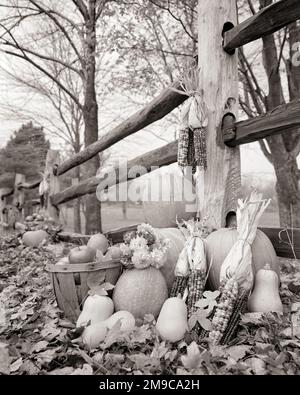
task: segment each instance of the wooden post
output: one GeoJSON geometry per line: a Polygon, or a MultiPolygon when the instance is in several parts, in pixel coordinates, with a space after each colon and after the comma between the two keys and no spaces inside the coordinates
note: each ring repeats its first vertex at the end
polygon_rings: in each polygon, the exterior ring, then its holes
{"type": "Polygon", "coordinates": [[[222,134],[222,125],[223,117],[229,113],[236,117],[238,106],[238,79],[237,54],[229,55],[222,48],[222,33],[237,23],[237,15],[236,0],[199,0],[198,21],[198,53],[199,75],[199,88],[203,94],[203,99],[208,108],[207,146],[208,168],[205,172],[200,171],[198,192],[200,217],[208,217],[208,225],[214,228],[219,228],[226,225],[227,219],[232,217],[228,214],[236,211],[237,199],[240,195],[241,178],[240,171],[240,157],[239,148],[229,148],[224,145],[222,134]]]}
{"type": "Polygon", "coordinates": [[[60,192],[59,178],[54,174],[55,169],[59,166],[59,151],[55,150],[48,150],[46,160],[44,175],[44,180],[47,180],[49,186],[49,190],[46,196],[47,203],[46,212],[48,216],[53,218],[56,223],[60,222],[59,221],[59,208],[53,205],[51,201],[51,195],[60,192]]]}
{"type": "Polygon", "coordinates": [[[15,177],[14,189],[13,202],[13,206],[14,206],[18,209],[17,220],[22,222],[24,218],[24,201],[25,203],[24,190],[22,189],[18,189],[18,185],[19,185],[25,182],[25,175],[17,173],[15,177]]]}

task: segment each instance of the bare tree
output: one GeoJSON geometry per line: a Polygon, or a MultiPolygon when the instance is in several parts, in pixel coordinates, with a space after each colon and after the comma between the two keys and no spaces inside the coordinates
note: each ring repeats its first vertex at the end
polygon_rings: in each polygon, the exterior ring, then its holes
{"type": "MultiPolygon", "coordinates": [[[[259,115],[271,110],[284,103],[286,99],[291,100],[300,98],[300,67],[293,64],[292,60],[295,53],[295,49],[300,41],[300,23],[293,23],[278,34],[270,35],[263,38],[261,54],[263,66],[267,79],[268,93],[265,92],[262,86],[262,79],[259,74],[256,64],[257,52],[251,58],[247,58],[243,50],[239,50],[241,80],[244,86],[244,95],[240,101],[242,108],[249,117],[259,115]]],[[[300,137],[299,128],[290,133],[273,136],[260,142],[261,149],[266,157],[273,166],[277,178],[276,188],[278,200],[281,226],[300,226],[300,192],[299,187],[300,173],[297,162],[297,158],[300,153],[300,137]]],[[[255,13],[258,8],[262,8],[272,4],[273,0],[262,0],[256,1],[246,0],[251,13],[255,13]]]]}
{"type": "MultiPolygon", "coordinates": [[[[86,147],[98,139],[98,107],[96,89],[97,22],[104,16],[110,0],[69,0],[62,2],[27,0],[8,0],[0,6],[7,13],[1,18],[0,25],[1,29],[0,38],[1,49],[8,55],[24,61],[39,72],[49,82],[59,88],[60,95],[64,95],[64,101],[66,97],[82,115],[84,126],[84,143],[86,147]],[[74,75],[81,80],[82,88],[80,92],[74,92],[65,81],[72,81],[74,75]],[[66,51],[63,56],[61,51],[55,51],[47,45],[50,39],[59,42],[60,49],[66,51]]],[[[87,198],[87,233],[92,233],[101,230],[100,202],[92,195],[87,198]]],[[[95,175],[99,166],[99,159],[97,155],[86,164],[87,176],[95,175]]],[[[56,98],[52,97],[57,107],[60,105],[56,98]]]]}

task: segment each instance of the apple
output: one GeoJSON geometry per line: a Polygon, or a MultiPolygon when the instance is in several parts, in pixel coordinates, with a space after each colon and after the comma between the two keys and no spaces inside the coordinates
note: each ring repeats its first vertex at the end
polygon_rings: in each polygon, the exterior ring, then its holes
{"type": "Polygon", "coordinates": [[[90,248],[94,249],[95,251],[100,250],[104,255],[108,249],[109,245],[109,243],[107,239],[103,234],[99,233],[99,234],[92,235],[87,244],[87,246],[90,248]]]}
{"type": "Polygon", "coordinates": [[[69,258],[67,257],[63,257],[55,264],[58,265],[62,265],[69,264],[69,258]]]}
{"type": "Polygon", "coordinates": [[[31,216],[27,216],[25,219],[26,222],[32,222],[33,221],[33,217],[31,216]]]}
{"type": "Polygon", "coordinates": [[[120,259],[122,255],[121,249],[117,246],[111,246],[108,250],[108,254],[110,255],[112,259],[120,259]]]}
{"type": "Polygon", "coordinates": [[[96,254],[95,250],[87,246],[81,246],[71,249],[71,250],[68,257],[71,264],[87,263],[96,261],[95,260],[96,254]]]}

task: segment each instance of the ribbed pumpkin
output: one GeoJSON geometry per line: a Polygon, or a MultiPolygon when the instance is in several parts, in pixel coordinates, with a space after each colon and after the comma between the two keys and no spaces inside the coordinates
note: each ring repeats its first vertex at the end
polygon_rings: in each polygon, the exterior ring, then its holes
{"type": "Polygon", "coordinates": [[[178,257],[184,246],[185,242],[185,238],[182,233],[178,228],[166,228],[162,229],[157,229],[158,233],[165,238],[170,240],[170,247],[167,253],[167,260],[163,267],[160,269],[167,283],[168,288],[169,292],[175,279],[175,275],[174,272],[178,257]]]}
{"type": "MultiPolygon", "coordinates": [[[[209,284],[212,290],[218,289],[220,283],[219,279],[221,266],[224,260],[232,247],[237,240],[237,230],[234,228],[222,228],[210,234],[206,239],[206,249],[208,264],[209,266],[212,261],[212,264],[209,275],[209,284]]],[[[266,264],[270,265],[271,270],[275,271],[280,279],[280,272],[278,260],[273,246],[268,237],[263,232],[258,229],[257,232],[256,237],[252,245],[252,256],[255,273],[259,270],[264,268],[266,264]]]]}
{"type": "Polygon", "coordinates": [[[131,269],[125,270],[119,279],[115,287],[113,295],[113,300],[116,311],[124,310],[129,312],[134,315],[135,318],[142,318],[147,314],[152,314],[155,318],[158,316],[162,306],[168,297],[168,291],[166,282],[160,270],[153,267],[149,267],[145,269],[131,269]]]}
{"type": "Polygon", "coordinates": [[[191,181],[184,177],[179,170],[172,170],[168,169],[161,169],[153,172],[146,177],[142,185],[142,196],[144,217],[146,222],[156,228],[161,228],[176,227],[176,218],[179,220],[187,220],[195,216],[195,189],[191,181]]]}

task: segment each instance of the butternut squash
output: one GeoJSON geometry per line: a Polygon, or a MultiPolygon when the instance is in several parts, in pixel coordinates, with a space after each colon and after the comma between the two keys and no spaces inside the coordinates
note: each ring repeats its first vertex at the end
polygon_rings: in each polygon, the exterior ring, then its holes
{"type": "Polygon", "coordinates": [[[84,304],[83,309],[77,320],[76,327],[81,327],[87,325],[90,321],[92,325],[104,321],[112,315],[114,311],[114,305],[112,300],[106,296],[95,295],[91,296],[88,296],[84,304]]]}
{"type": "Polygon", "coordinates": [[[279,291],[279,279],[276,273],[270,269],[270,265],[266,265],[263,269],[261,269],[256,273],[254,289],[248,301],[248,310],[251,312],[260,312],[264,313],[271,312],[283,312],[283,306],[280,298],[279,291]]]}
{"type": "Polygon", "coordinates": [[[161,338],[166,341],[175,342],[182,340],[185,334],[188,329],[187,312],[187,306],[183,300],[177,297],[173,297],[166,300],[162,308],[156,323],[156,329],[161,338]]]}
{"type": "Polygon", "coordinates": [[[127,332],[133,330],[135,326],[135,319],[133,315],[130,312],[126,311],[118,311],[106,320],[104,322],[108,329],[111,329],[119,320],[121,323],[121,331],[127,332]]]}
{"type": "Polygon", "coordinates": [[[119,321],[121,322],[120,330],[124,332],[132,331],[135,327],[135,320],[132,314],[126,311],[119,311],[107,319],[103,321],[91,324],[84,329],[82,336],[83,343],[91,350],[96,348],[104,341],[107,334],[110,329],[119,321]]]}
{"type": "Polygon", "coordinates": [[[105,321],[102,321],[86,327],[83,332],[82,336],[82,340],[85,346],[90,350],[97,348],[100,344],[101,342],[105,340],[106,335],[108,331],[107,327],[104,322],[105,321]]]}

